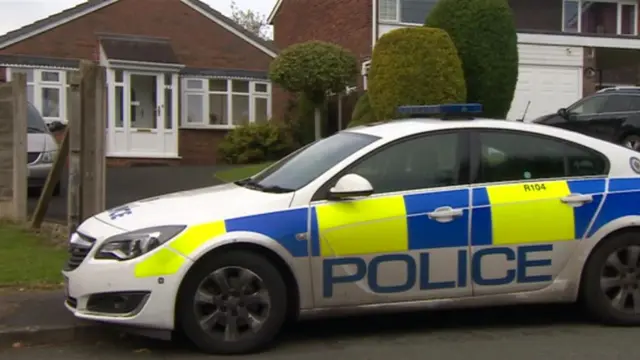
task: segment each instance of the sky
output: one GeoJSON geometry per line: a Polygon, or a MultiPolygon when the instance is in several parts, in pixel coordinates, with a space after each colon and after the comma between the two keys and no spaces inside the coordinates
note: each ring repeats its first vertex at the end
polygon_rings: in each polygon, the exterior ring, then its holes
{"type": "MultiPolygon", "coordinates": [[[[0,0],[0,35],[4,34],[8,32],[74,6],[85,1],[83,0],[0,0]]],[[[261,13],[268,16],[276,0],[235,0],[238,7],[242,9],[250,9],[261,13]]],[[[228,16],[230,15],[230,11],[231,0],[202,0],[215,9],[228,16]]]]}

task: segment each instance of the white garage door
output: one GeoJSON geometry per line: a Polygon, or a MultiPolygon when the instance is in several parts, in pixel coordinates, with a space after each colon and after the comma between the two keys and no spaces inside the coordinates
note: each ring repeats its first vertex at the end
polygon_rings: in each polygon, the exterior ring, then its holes
{"type": "Polygon", "coordinates": [[[582,49],[559,46],[547,46],[520,44],[519,49],[520,62],[517,86],[511,107],[507,117],[510,120],[521,119],[529,103],[525,121],[529,121],[543,115],[555,112],[560,108],[568,106],[582,97],[582,49]]]}

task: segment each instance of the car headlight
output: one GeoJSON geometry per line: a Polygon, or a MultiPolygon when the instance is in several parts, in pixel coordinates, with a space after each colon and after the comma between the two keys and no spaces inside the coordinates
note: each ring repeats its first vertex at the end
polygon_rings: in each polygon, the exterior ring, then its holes
{"type": "Polygon", "coordinates": [[[39,163],[52,163],[55,161],[56,155],[56,151],[48,151],[42,153],[40,159],[39,163]]]}
{"type": "Polygon", "coordinates": [[[99,248],[95,255],[95,259],[113,260],[117,260],[121,261],[133,259],[151,251],[173,238],[186,228],[186,226],[180,225],[174,225],[172,226],[162,226],[147,228],[117,235],[107,239],[99,248]]]}

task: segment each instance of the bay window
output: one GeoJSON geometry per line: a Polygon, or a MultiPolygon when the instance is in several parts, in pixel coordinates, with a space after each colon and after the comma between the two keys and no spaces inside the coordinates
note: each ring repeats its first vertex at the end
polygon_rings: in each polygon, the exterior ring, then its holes
{"type": "Polygon", "coordinates": [[[379,20],[383,22],[392,22],[412,24],[424,24],[427,16],[436,4],[438,0],[379,0],[378,4],[379,20]]]}
{"type": "Polygon", "coordinates": [[[630,1],[624,0],[620,1],[612,0],[584,1],[586,0],[563,0],[563,18],[562,31],[567,32],[590,34],[617,35],[638,35],[637,28],[638,5],[636,1],[630,1]]]}
{"type": "Polygon", "coordinates": [[[271,87],[269,83],[264,81],[255,81],[213,78],[209,79],[199,78],[184,78],[183,83],[183,102],[182,127],[195,127],[226,128],[256,122],[267,122],[271,115],[271,87]]]}
{"type": "Polygon", "coordinates": [[[27,93],[28,101],[36,107],[46,122],[58,121],[63,123],[67,122],[67,85],[67,72],[62,70],[46,69],[22,68],[10,68],[8,71],[8,80],[10,80],[13,74],[21,73],[25,74],[27,81],[27,93]]]}

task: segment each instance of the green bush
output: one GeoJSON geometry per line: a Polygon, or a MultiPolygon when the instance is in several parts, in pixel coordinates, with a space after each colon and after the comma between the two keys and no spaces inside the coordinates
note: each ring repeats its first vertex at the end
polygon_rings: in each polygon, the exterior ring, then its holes
{"type": "Polygon", "coordinates": [[[227,134],[219,146],[218,152],[221,158],[228,163],[235,164],[246,164],[277,160],[288,154],[295,149],[295,144],[292,139],[289,129],[285,126],[273,121],[263,123],[253,123],[236,127],[227,134]]]}
{"type": "MultiPolygon", "coordinates": [[[[358,73],[358,62],[356,57],[349,51],[335,44],[319,41],[310,41],[304,43],[294,44],[281,51],[278,56],[270,63],[269,76],[273,83],[292,93],[302,96],[313,105],[313,109],[319,116],[319,129],[326,128],[326,117],[322,113],[327,100],[328,92],[340,93],[349,85],[355,83],[358,73]]],[[[315,135],[315,119],[311,118],[315,139],[321,139],[322,131],[315,135]]]]}
{"type": "Polygon", "coordinates": [[[485,117],[505,118],[510,108],[514,95],[518,74],[518,62],[517,35],[512,12],[506,0],[440,0],[425,21],[426,26],[445,30],[451,37],[458,51],[464,70],[467,92],[467,102],[482,103],[485,117]]]}
{"type": "Polygon", "coordinates": [[[351,120],[348,125],[348,127],[353,127],[376,122],[376,118],[372,109],[369,97],[368,92],[364,92],[360,97],[356,103],[352,115],[351,120]]]}
{"type": "Polygon", "coordinates": [[[281,51],[278,56],[270,63],[269,76],[272,81],[288,91],[295,93],[304,93],[314,104],[320,104],[325,100],[327,92],[331,91],[336,93],[344,91],[345,87],[355,82],[358,72],[358,62],[356,57],[349,51],[335,44],[319,41],[311,41],[303,43],[294,44],[281,51]]]}
{"type": "Polygon", "coordinates": [[[369,87],[368,91],[373,109],[377,119],[384,120],[397,118],[396,108],[401,105],[423,105],[466,102],[466,91],[461,63],[451,39],[445,31],[438,29],[421,27],[419,28],[403,28],[394,30],[383,35],[377,43],[373,51],[371,66],[369,74],[369,87]]]}

